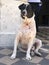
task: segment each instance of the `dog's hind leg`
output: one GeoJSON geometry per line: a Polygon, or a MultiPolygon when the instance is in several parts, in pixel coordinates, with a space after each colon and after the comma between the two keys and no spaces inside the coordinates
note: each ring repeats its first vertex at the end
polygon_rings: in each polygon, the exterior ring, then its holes
{"type": "Polygon", "coordinates": [[[42,46],[42,41],[41,40],[36,38],[35,41],[36,45],[35,43],[35,48],[34,53],[38,56],[42,56],[40,52],[39,54],[39,50],[42,46]]]}

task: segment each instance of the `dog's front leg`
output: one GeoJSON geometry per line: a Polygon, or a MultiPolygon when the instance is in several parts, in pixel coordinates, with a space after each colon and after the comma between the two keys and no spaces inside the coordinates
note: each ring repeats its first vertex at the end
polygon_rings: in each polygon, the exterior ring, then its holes
{"type": "Polygon", "coordinates": [[[18,39],[17,36],[14,42],[14,48],[12,56],[11,54],[11,59],[15,59],[16,57],[17,49],[18,43],[18,39]]]}
{"type": "Polygon", "coordinates": [[[28,45],[27,53],[26,54],[26,58],[27,60],[31,60],[31,57],[30,52],[33,44],[32,40],[28,45]]]}

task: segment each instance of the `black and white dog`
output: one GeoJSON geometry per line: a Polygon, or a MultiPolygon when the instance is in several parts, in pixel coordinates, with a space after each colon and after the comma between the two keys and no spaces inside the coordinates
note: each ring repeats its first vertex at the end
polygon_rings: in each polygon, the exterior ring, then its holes
{"type": "Polygon", "coordinates": [[[24,4],[24,3],[20,5],[19,8],[21,12],[21,17],[23,20],[21,23],[21,24],[18,34],[16,36],[14,44],[14,50],[12,55],[11,58],[12,59],[16,58],[17,48],[20,41],[20,45],[22,45],[22,48],[27,48],[26,55],[26,59],[29,59],[27,60],[31,59],[30,50],[31,52],[32,47],[34,47],[34,53],[40,56],[41,56],[41,53],[39,53],[39,49],[43,49],[41,48],[42,44],[42,41],[41,40],[36,38],[36,26],[35,22],[34,17],[35,16],[33,11],[30,5],[31,4],[26,3],[28,4],[24,4]]]}

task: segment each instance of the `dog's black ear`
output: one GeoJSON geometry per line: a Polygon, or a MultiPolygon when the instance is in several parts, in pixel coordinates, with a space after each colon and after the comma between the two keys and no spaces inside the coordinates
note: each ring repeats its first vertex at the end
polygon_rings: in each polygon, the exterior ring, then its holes
{"type": "Polygon", "coordinates": [[[33,16],[33,11],[31,5],[29,4],[26,9],[27,9],[27,17],[30,18],[33,16]]]}
{"type": "Polygon", "coordinates": [[[26,5],[24,3],[20,5],[17,7],[21,10],[25,9],[26,5]]]}

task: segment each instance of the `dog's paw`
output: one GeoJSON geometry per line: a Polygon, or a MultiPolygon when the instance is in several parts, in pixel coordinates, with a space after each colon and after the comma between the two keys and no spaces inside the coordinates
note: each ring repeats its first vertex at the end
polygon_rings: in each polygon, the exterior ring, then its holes
{"type": "Polygon", "coordinates": [[[15,53],[14,55],[13,53],[10,58],[13,59],[17,58],[16,57],[15,53]]]}
{"type": "Polygon", "coordinates": [[[26,55],[26,59],[29,60],[31,60],[32,59],[30,55],[28,55],[30,54],[26,55]]]}

